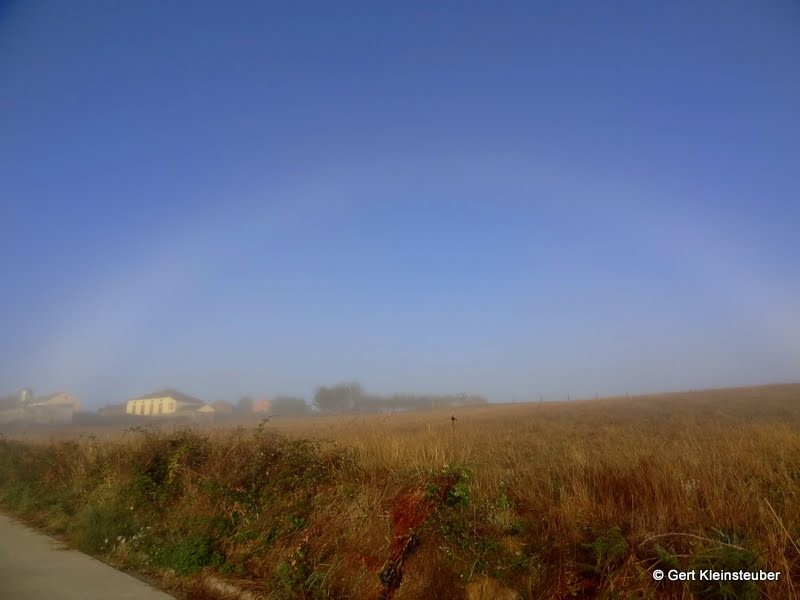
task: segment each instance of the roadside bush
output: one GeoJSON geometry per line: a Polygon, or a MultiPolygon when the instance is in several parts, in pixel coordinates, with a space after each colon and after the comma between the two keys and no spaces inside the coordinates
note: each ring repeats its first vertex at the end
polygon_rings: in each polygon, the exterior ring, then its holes
{"type": "Polygon", "coordinates": [[[89,505],[78,511],[70,530],[78,548],[85,552],[92,554],[101,554],[108,551],[122,538],[129,538],[136,532],[137,526],[131,511],[118,504],[109,504],[89,505]]]}
{"type": "Polygon", "coordinates": [[[212,540],[204,537],[191,537],[174,541],[163,541],[155,545],[151,556],[152,564],[156,566],[174,571],[178,575],[187,576],[207,566],[216,567],[221,566],[224,560],[220,553],[215,551],[212,540]]]}

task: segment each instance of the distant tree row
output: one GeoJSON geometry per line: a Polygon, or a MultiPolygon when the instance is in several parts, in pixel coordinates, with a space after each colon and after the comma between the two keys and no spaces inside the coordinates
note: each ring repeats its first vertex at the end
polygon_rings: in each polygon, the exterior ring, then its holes
{"type": "Polygon", "coordinates": [[[286,396],[277,396],[271,401],[270,412],[276,415],[283,416],[299,416],[307,414],[310,410],[310,408],[304,399],[296,397],[286,396]]]}
{"type": "Polygon", "coordinates": [[[478,395],[459,394],[441,395],[424,395],[396,394],[385,396],[365,393],[360,384],[356,382],[345,382],[330,387],[322,386],[317,389],[313,402],[314,407],[322,412],[329,413],[355,412],[360,413],[429,409],[436,408],[487,404],[486,398],[478,395]]]}

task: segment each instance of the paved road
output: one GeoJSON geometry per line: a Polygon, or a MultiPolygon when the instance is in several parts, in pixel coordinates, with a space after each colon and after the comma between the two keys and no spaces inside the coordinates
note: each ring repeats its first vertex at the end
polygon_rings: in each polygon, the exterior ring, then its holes
{"type": "Polygon", "coordinates": [[[172,597],[135,578],[125,574],[93,558],[74,550],[68,549],[61,543],[23,525],[0,513],[0,600],[168,600],[172,597]]]}

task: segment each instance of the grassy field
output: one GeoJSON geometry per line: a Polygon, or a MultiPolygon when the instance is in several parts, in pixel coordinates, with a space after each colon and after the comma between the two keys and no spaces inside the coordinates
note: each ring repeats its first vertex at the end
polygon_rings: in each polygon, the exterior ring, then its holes
{"type": "Polygon", "coordinates": [[[108,561],[152,574],[188,597],[224,597],[229,585],[264,598],[442,599],[543,598],[798,598],[800,587],[800,384],[558,403],[514,404],[390,415],[320,417],[220,429],[202,425],[190,430],[155,431],[148,428],[8,433],[0,443],[0,501],[8,509],[71,540],[75,545],[108,561]],[[779,570],[778,582],[655,582],[654,569],[779,570]]]}

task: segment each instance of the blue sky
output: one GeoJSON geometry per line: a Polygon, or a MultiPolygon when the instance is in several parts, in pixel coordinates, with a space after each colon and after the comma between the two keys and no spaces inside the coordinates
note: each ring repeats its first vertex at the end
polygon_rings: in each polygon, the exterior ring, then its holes
{"type": "Polygon", "coordinates": [[[68,389],[94,407],[170,385],[210,400],[289,393],[310,397],[317,385],[356,379],[373,392],[477,392],[500,401],[653,391],[800,380],[800,9],[795,2],[619,2],[353,3],[5,2],[0,12],[0,393],[30,384],[40,393],[68,389]]]}

